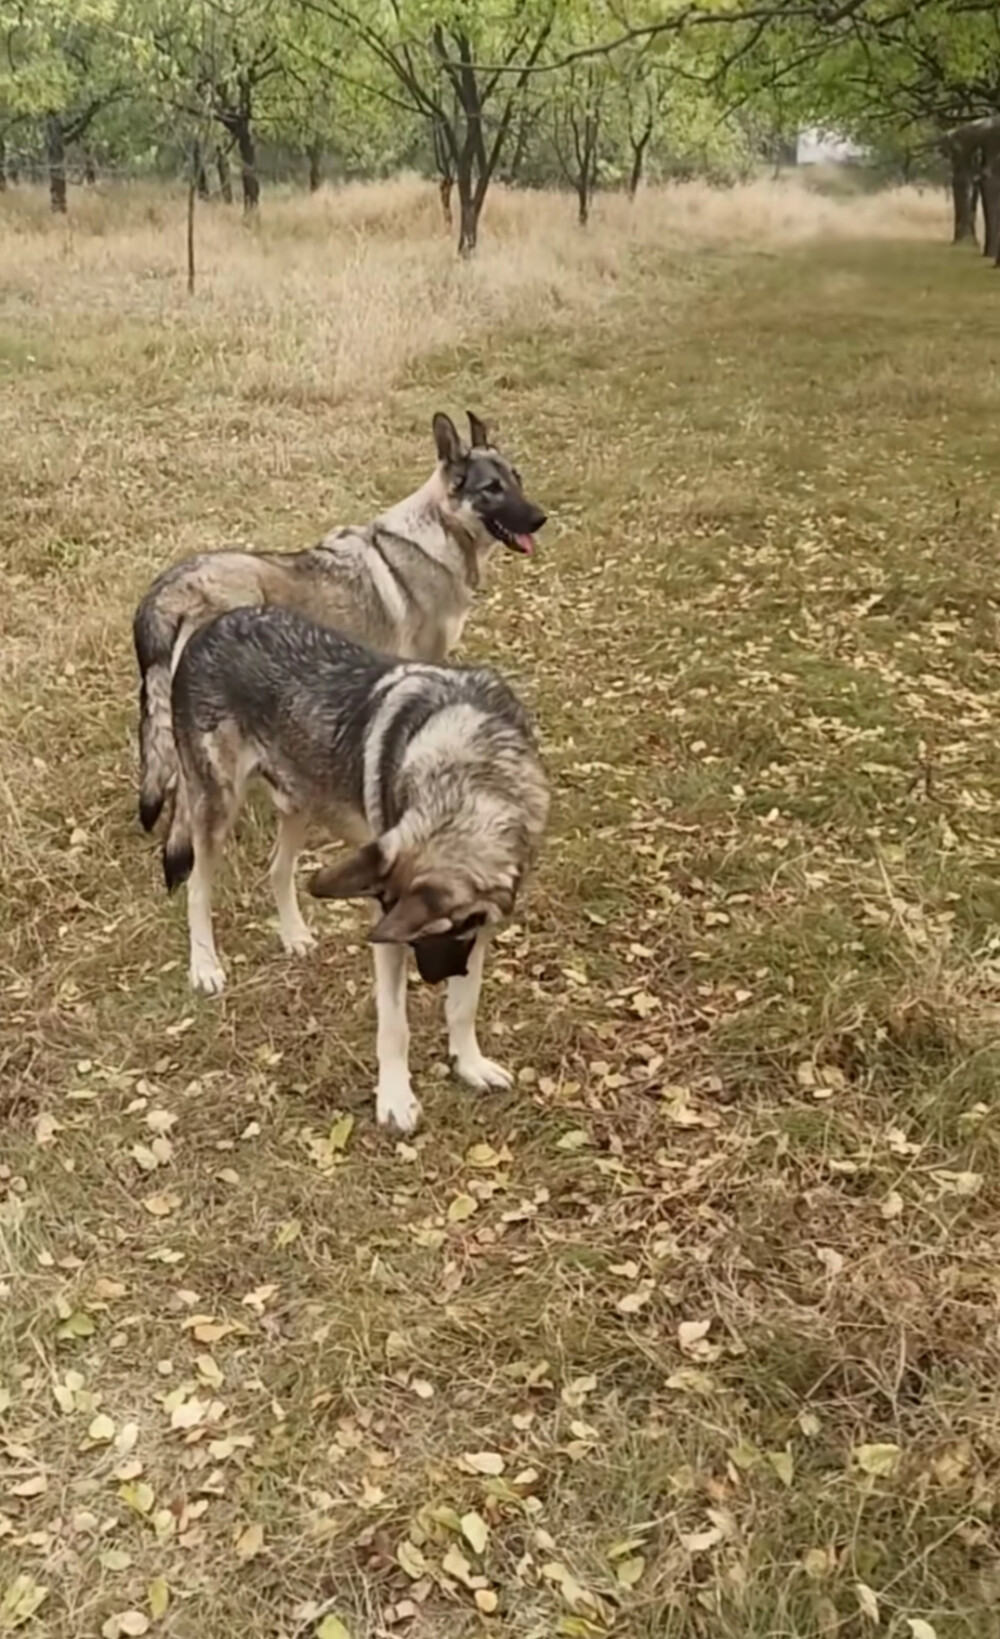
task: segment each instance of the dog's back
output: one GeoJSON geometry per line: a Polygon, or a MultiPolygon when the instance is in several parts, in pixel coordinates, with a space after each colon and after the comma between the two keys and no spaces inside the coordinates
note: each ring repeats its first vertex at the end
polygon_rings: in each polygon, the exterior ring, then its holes
{"type": "Polygon", "coordinates": [[[489,668],[453,667],[405,661],[378,652],[285,607],[241,608],[213,618],[192,635],[179,657],[172,684],[172,722],[183,767],[212,780],[221,764],[262,774],[276,794],[291,806],[318,812],[347,806],[376,827],[388,822],[389,794],[407,749],[431,718],[447,712],[447,727],[437,739],[458,762],[475,763],[477,785],[486,791],[508,750],[518,755],[535,747],[529,716],[503,679],[489,668]]]}
{"type": "Polygon", "coordinates": [[[290,754],[336,756],[341,743],[360,740],[371,689],[398,663],[293,610],[281,607],[256,608],[240,607],[213,618],[195,632],[179,657],[172,685],[172,708],[178,745],[230,725],[244,741],[265,751],[281,746],[290,754]]]}
{"type": "Polygon", "coordinates": [[[170,703],[170,674],[190,636],[218,614],[241,608],[284,607],[307,614],[317,621],[343,628],[389,651],[398,645],[402,602],[389,570],[383,568],[380,585],[361,556],[366,547],[356,532],[344,531],[331,536],[314,549],[292,554],[257,554],[238,550],[202,554],[167,569],[155,580],[136,610],[133,625],[133,641],[140,674],[140,818],[145,830],[153,830],[175,773],[174,745],[170,703]]]}

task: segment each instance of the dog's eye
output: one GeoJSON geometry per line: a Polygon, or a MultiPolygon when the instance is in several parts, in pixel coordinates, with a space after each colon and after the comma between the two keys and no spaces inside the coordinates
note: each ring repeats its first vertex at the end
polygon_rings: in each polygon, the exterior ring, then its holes
{"type": "Polygon", "coordinates": [[[498,496],[503,494],[503,485],[498,479],[492,479],[485,485],[485,493],[491,496],[498,496]]]}
{"type": "Polygon", "coordinates": [[[518,469],[512,468],[511,470],[513,479],[519,488],[522,487],[522,480],[521,475],[518,469]]]}

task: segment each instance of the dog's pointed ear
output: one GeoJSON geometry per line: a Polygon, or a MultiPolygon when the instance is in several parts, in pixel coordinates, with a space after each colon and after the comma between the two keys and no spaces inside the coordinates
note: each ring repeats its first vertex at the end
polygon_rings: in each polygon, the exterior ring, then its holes
{"type": "Polygon", "coordinates": [[[492,447],[490,431],[486,423],[472,411],[466,411],[469,425],[470,439],[471,448],[488,448],[492,447]]]}
{"type": "Polygon", "coordinates": [[[316,898],[345,899],[377,896],[384,883],[388,868],[379,840],[368,843],[339,863],[322,867],[314,874],[309,884],[309,892],[316,898]]]}
{"type": "Polygon", "coordinates": [[[455,467],[462,461],[464,453],[458,432],[451,418],[445,412],[437,412],[434,416],[432,425],[436,449],[439,461],[447,467],[455,467]]]}
{"type": "Polygon", "coordinates": [[[414,940],[432,934],[447,932],[452,925],[450,918],[441,916],[439,908],[431,905],[421,892],[417,891],[402,896],[380,919],[371,930],[369,938],[372,943],[408,944],[414,940]]]}

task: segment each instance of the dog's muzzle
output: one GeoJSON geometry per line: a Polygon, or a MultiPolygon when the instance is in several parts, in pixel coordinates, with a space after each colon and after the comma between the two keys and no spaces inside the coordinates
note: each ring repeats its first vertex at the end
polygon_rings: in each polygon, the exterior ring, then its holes
{"type": "Polygon", "coordinates": [[[522,516],[514,517],[512,513],[502,518],[495,515],[486,517],[484,521],[486,527],[496,540],[508,548],[531,557],[535,551],[535,535],[546,523],[546,514],[536,507],[524,506],[522,516]]]}
{"type": "Polygon", "coordinates": [[[486,920],[482,914],[467,919],[446,933],[434,934],[413,941],[412,946],[421,980],[429,984],[437,984],[451,978],[467,976],[469,959],[476,934],[486,920]]]}

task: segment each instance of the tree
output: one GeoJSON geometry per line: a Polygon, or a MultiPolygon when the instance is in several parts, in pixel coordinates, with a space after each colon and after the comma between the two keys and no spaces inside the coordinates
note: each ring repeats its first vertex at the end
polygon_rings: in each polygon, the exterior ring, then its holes
{"type": "Polygon", "coordinates": [[[666,65],[662,54],[652,53],[644,46],[637,49],[624,51],[615,62],[615,86],[622,105],[624,134],[628,152],[628,171],[626,187],[629,200],[634,201],[642,178],[648,149],[661,118],[666,99],[667,81],[666,65]]]}
{"type": "Polygon", "coordinates": [[[587,226],[593,193],[596,187],[603,114],[611,72],[607,59],[595,58],[571,63],[560,75],[551,99],[551,139],[563,177],[576,194],[578,223],[587,226]]]}
{"type": "Polygon", "coordinates": [[[43,132],[52,210],[63,214],[67,208],[67,151],[86,136],[101,115],[127,94],[128,82],[119,29],[120,0],[49,0],[44,8],[5,0],[0,15],[6,60],[0,81],[0,98],[8,111],[7,120],[34,124],[43,132]]]}
{"type": "Polygon", "coordinates": [[[975,196],[968,191],[969,180],[974,178],[973,187],[978,186],[984,217],[984,253],[1000,267],[1000,114],[993,114],[967,123],[947,133],[942,140],[942,148],[952,162],[953,189],[956,174],[964,180],[962,198],[956,201],[956,239],[974,237],[975,196]],[[960,216],[965,231],[959,234],[957,230],[960,216]]]}
{"type": "MultiPolygon", "coordinates": [[[[734,31],[730,81],[751,104],[780,101],[800,123],[826,123],[863,144],[893,147],[910,155],[939,149],[950,130],[994,113],[1000,104],[1000,39],[993,0],[912,0],[903,7],[880,0],[849,0],[842,6],[808,8],[796,17],[790,8],[764,28],[744,26],[734,31]]],[[[983,183],[981,155],[963,141],[943,143],[950,162],[953,205],[953,236],[956,242],[973,237],[977,184],[983,183]]]]}
{"type": "Polygon", "coordinates": [[[349,34],[368,64],[368,74],[328,63],[331,72],[365,88],[369,94],[425,121],[444,161],[442,183],[454,177],[459,199],[459,253],[467,256],[475,249],[483,206],[504,151],[520,99],[542,55],[555,23],[557,0],[372,0],[303,0],[349,34]]]}
{"type": "Polygon", "coordinates": [[[293,10],[281,0],[147,0],[132,0],[132,35],[137,61],[148,77],[151,91],[171,117],[181,116],[192,132],[207,123],[220,127],[225,136],[215,151],[222,189],[226,193],[229,149],[234,147],[239,156],[244,214],[253,215],[260,203],[260,181],[257,163],[257,130],[272,117],[288,75],[293,10]]]}

